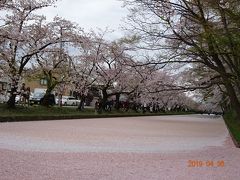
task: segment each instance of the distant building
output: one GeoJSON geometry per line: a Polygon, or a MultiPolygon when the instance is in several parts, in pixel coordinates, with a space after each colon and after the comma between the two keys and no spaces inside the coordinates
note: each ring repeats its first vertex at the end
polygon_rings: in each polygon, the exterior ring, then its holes
{"type": "Polygon", "coordinates": [[[35,88],[39,88],[46,89],[47,87],[47,80],[43,78],[35,78],[29,79],[31,78],[26,78],[24,81],[26,85],[26,87],[30,87],[31,92],[33,92],[35,88]]]}

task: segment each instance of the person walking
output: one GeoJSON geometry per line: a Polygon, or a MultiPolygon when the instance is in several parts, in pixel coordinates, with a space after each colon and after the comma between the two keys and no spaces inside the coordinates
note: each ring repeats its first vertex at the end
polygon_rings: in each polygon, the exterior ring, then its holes
{"type": "Polygon", "coordinates": [[[97,114],[99,110],[99,103],[98,99],[95,103],[95,114],[97,114]]]}
{"type": "Polygon", "coordinates": [[[20,97],[19,101],[21,105],[24,105],[26,100],[26,94],[25,90],[26,92],[25,83],[22,83],[22,85],[20,89],[20,97]]]}
{"type": "Polygon", "coordinates": [[[29,108],[30,102],[30,95],[31,91],[30,93],[30,87],[27,87],[25,93],[25,105],[26,103],[29,108]]]}

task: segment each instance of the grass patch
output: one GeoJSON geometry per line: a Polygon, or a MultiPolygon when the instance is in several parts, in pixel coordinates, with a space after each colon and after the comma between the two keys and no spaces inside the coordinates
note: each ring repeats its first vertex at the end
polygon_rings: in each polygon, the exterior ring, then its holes
{"type": "Polygon", "coordinates": [[[233,140],[237,147],[240,147],[240,123],[237,121],[236,116],[234,111],[230,111],[232,112],[229,112],[224,115],[224,119],[226,123],[226,125],[227,125],[231,135],[232,135],[233,140]]]}
{"type": "Polygon", "coordinates": [[[16,106],[16,108],[14,109],[9,109],[2,105],[0,107],[0,111],[1,115],[0,116],[22,116],[20,115],[27,116],[35,116],[39,115],[39,116],[58,115],[63,115],[74,114],[93,113],[93,109],[85,109],[85,110],[81,112],[79,111],[74,107],[53,107],[35,106],[26,107],[20,106],[16,106]]]}
{"type": "Polygon", "coordinates": [[[82,111],[78,111],[76,107],[49,107],[49,108],[41,106],[31,106],[29,107],[17,106],[16,109],[7,109],[6,105],[2,104],[0,104],[0,122],[6,122],[25,121],[46,120],[67,119],[71,119],[92,118],[117,117],[123,117],[144,116],[169,115],[190,114],[194,114],[191,112],[177,112],[155,113],[144,113],[132,111],[125,112],[123,111],[119,111],[103,112],[100,114],[96,114],[93,108],[87,108],[82,111]]]}

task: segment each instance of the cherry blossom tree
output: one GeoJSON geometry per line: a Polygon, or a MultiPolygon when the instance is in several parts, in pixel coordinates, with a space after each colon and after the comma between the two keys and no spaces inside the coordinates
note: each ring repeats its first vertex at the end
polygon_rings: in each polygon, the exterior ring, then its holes
{"type": "Polygon", "coordinates": [[[97,86],[101,90],[103,97],[103,105],[107,102],[108,97],[116,95],[118,100],[121,93],[127,93],[134,90],[130,90],[128,82],[125,80],[129,77],[136,78],[133,75],[133,67],[126,65],[128,61],[133,63],[130,57],[126,52],[130,48],[124,43],[127,39],[123,39],[116,41],[110,42],[104,39],[105,32],[96,34],[98,33],[91,32],[90,34],[86,35],[89,39],[82,44],[79,44],[78,55],[72,56],[73,62],[73,67],[72,75],[73,79],[72,84],[73,84],[73,88],[78,95],[81,100],[81,103],[79,107],[80,111],[82,109],[84,100],[91,86],[97,86]]]}
{"type": "Polygon", "coordinates": [[[123,74],[124,64],[126,57],[124,53],[125,49],[120,48],[117,44],[116,42],[109,42],[107,41],[103,38],[104,34],[97,35],[95,34],[92,39],[94,44],[93,46],[94,48],[93,53],[92,51],[95,60],[94,67],[95,65],[96,78],[96,82],[102,92],[102,97],[103,107],[104,107],[106,103],[109,96],[108,92],[109,90],[114,88],[114,83],[115,83],[120,79],[123,74]]]}
{"type": "Polygon", "coordinates": [[[49,105],[51,95],[53,90],[58,84],[66,82],[70,83],[70,74],[72,67],[72,60],[70,51],[79,44],[84,42],[84,37],[82,34],[82,30],[76,25],[71,22],[58,17],[56,17],[53,22],[49,23],[49,27],[51,31],[56,32],[56,34],[60,34],[60,43],[56,43],[49,46],[36,55],[36,60],[38,65],[37,68],[41,69],[43,76],[47,81],[47,88],[46,93],[43,99],[43,105],[49,105]]]}
{"type": "Polygon", "coordinates": [[[173,75],[168,74],[165,70],[161,69],[162,70],[155,69],[148,77],[142,86],[141,91],[141,92],[138,97],[138,101],[142,104],[147,104],[154,108],[162,111],[177,110],[181,111],[189,109],[193,109],[196,108],[189,104],[191,98],[189,97],[185,94],[185,90],[179,90],[181,89],[174,90],[173,88],[179,87],[178,86],[179,82],[177,77],[173,75]]]}
{"type": "Polygon", "coordinates": [[[122,95],[128,96],[135,92],[140,86],[147,77],[149,69],[148,67],[134,67],[135,62],[133,58],[129,53],[129,47],[124,44],[120,41],[116,41],[108,43],[104,43],[103,50],[99,55],[100,58],[96,65],[96,71],[98,76],[97,81],[101,88],[103,99],[103,107],[107,101],[108,97],[116,96],[116,108],[119,109],[120,97],[122,95]]]}
{"type": "Polygon", "coordinates": [[[49,24],[45,22],[45,16],[37,15],[35,12],[40,9],[53,5],[55,1],[51,0],[44,0],[38,1],[34,0],[30,1],[16,1],[12,0],[2,6],[2,9],[8,10],[2,19],[4,26],[1,27],[0,32],[1,40],[0,53],[0,57],[7,65],[7,72],[4,72],[11,78],[11,94],[10,98],[8,102],[9,107],[15,107],[15,97],[16,97],[20,79],[22,78],[22,74],[26,66],[34,59],[35,55],[42,51],[51,45],[60,42],[60,35],[51,29],[49,24]]]}
{"type": "Polygon", "coordinates": [[[78,44],[78,53],[75,54],[77,55],[72,56],[72,72],[71,70],[72,78],[71,82],[74,91],[80,99],[80,103],[78,107],[79,110],[83,110],[86,96],[87,96],[89,89],[95,84],[97,76],[96,73],[96,64],[98,59],[97,58],[95,50],[95,43],[89,38],[92,38],[86,35],[86,39],[85,39],[84,43],[78,44]]]}
{"type": "Polygon", "coordinates": [[[45,79],[47,83],[47,89],[42,102],[42,105],[49,106],[51,99],[52,95],[52,92],[57,85],[64,82],[67,78],[69,73],[69,65],[67,55],[59,57],[59,51],[61,50],[53,49],[57,51],[54,52],[52,48],[48,54],[45,50],[44,54],[37,54],[36,57],[36,61],[38,62],[38,66],[34,67],[36,73],[37,69],[39,72],[38,76],[45,79]]]}
{"type": "Polygon", "coordinates": [[[125,0],[126,4],[131,8],[131,13],[128,18],[128,23],[131,28],[131,33],[135,32],[141,39],[143,48],[154,50],[161,53],[156,56],[148,60],[145,64],[159,64],[182,63],[186,63],[191,66],[196,63],[195,67],[201,71],[202,67],[205,72],[211,71],[212,77],[205,76],[205,81],[203,78],[203,84],[194,87],[188,83],[187,89],[209,88],[220,83],[224,86],[232,107],[236,112],[240,121],[240,98],[239,78],[240,74],[239,63],[240,55],[238,50],[240,42],[239,25],[239,12],[240,2],[236,0],[225,1],[223,0],[216,0],[212,1],[208,0],[157,0],[125,0]]]}
{"type": "Polygon", "coordinates": [[[120,77],[114,82],[113,87],[111,90],[111,93],[108,94],[108,96],[116,96],[116,104],[115,106],[117,110],[120,108],[120,99],[121,95],[125,95],[129,100],[135,100],[135,97],[139,95],[141,87],[144,85],[144,82],[147,78],[147,69],[144,67],[138,67],[138,68],[125,65],[120,77]]]}

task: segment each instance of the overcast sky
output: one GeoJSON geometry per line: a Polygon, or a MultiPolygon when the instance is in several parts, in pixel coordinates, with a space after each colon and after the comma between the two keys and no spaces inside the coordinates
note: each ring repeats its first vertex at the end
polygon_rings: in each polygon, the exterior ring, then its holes
{"type": "Polygon", "coordinates": [[[47,19],[50,20],[57,15],[66,19],[77,23],[83,28],[87,31],[91,29],[96,30],[100,28],[104,30],[107,26],[110,29],[117,31],[111,35],[110,38],[115,38],[120,37],[123,33],[119,26],[122,22],[122,19],[128,15],[128,10],[122,7],[122,2],[118,0],[59,0],[56,4],[57,7],[47,7],[40,12],[47,16],[47,19]]]}

